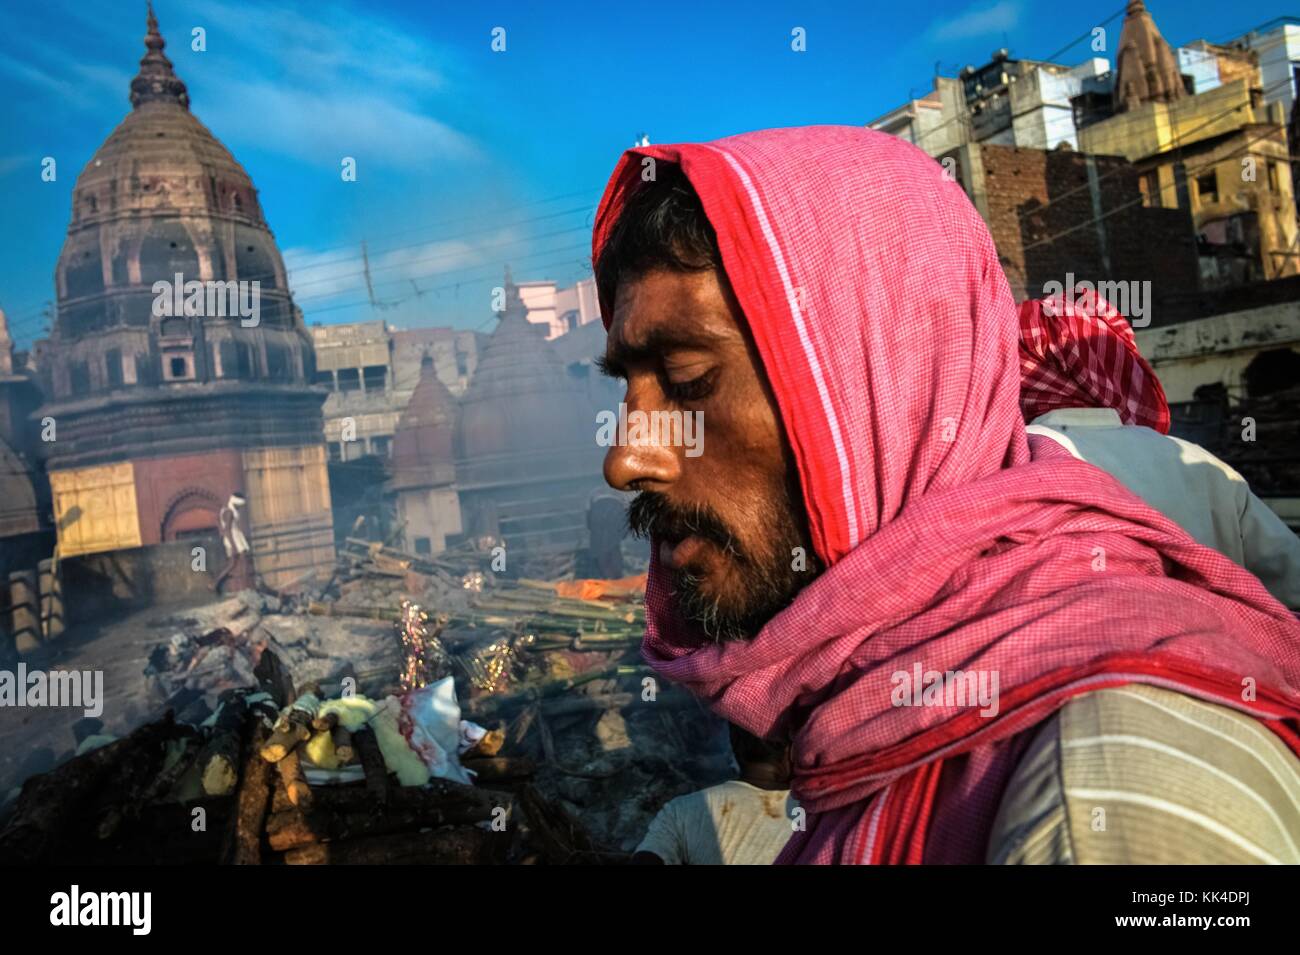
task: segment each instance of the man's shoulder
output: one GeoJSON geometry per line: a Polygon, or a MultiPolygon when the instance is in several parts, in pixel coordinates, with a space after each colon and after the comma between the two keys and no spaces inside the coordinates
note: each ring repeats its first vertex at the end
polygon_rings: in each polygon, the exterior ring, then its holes
{"type": "Polygon", "coordinates": [[[1300,761],[1266,725],[1243,713],[1160,688],[1134,685],[1078,696],[1040,726],[1012,775],[991,836],[987,859],[1001,863],[1221,863],[1300,862],[1300,761]]]}

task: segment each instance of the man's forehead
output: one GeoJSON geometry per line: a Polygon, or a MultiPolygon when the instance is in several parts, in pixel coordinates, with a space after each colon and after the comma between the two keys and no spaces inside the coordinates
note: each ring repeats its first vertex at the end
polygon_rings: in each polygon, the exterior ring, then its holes
{"type": "Polygon", "coordinates": [[[715,285],[712,290],[700,288],[702,275],[689,273],[678,275],[679,281],[665,278],[628,283],[619,289],[607,338],[607,355],[618,358],[630,358],[673,350],[706,349],[734,342],[742,335],[726,301],[715,285]]]}

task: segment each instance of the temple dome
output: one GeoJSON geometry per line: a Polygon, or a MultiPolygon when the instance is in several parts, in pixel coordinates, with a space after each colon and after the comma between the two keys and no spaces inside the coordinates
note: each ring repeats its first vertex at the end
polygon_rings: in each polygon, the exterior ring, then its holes
{"type": "MultiPolygon", "coordinates": [[[[72,219],[55,275],[59,310],[54,334],[72,339],[112,324],[140,324],[128,314],[153,297],[148,289],[158,280],[172,281],[177,273],[200,281],[259,280],[263,292],[285,288],[284,267],[249,176],[224,145],[190,112],[188,92],[162,51],[164,43],[150,8],[142,67],[130,86],[133,109],[103,143],[79,175],[73,191],[72,219]],[[104,308],[104,297],[118,290],[141,292],[130,304],[104,308]]],[[[287,301],[272,299],[273,312],[283,318],[288,316],[287,301]]]]}
{"type": "Polygon", "coordinates": [[[418,382],[401,417],[393,439],[393,476],[390,486],[392,490],[448,485],[454,482],[453,432],[455,424],[456,400],[437,375],[433,361],[425,357],[418,382]]]}
{"type": "Polygon", "coordinates": [[[131,112],[118,124],[82,170],[74,187],[70,224],[55,272],[57,312],[48,340],[37,343],[47,414],[60,417],[60,440],[43,452],[61,466],[135,453],[153,453],[221,441],[299,440],[308,419],[276,422],[273,404],[231,434],[202,433],[177,416],[178,400],[214,421],[248,398],[249,388],[296,393],[285,401],[314,400],[315,359],[311,339],[289,293],[284,265],[248,174],[221,142],[191,113],[189,93],[163,52],[165,44],[150,6],[139,72],[130,83],[131,112]],[[154,309],[178,275],[182,283],[207,283],[197,315],[181,309],[154,309]],[[106,434],[105,420],[124,415],[139,426],[130,436],[106,434]]]}
{"type": "Polygon", "coordinates": [[[596,420],[584,397],[583,382],[573,378],[543,336],[542,328],[528,321],[516,286],[507,279],[507,302],[496,329],[480,357],[476,370],[460,403],[455,438],[457,460],[465,466],[492,462],[496,468],[522,468],[529,459],[546,459],[560,471],[571,470],[562,464],[567,461],[580,468],[576,453],[595,451],[596,420]]]}
{"type": "Polygon", "coordinates": [[[1122,112],[1134,109],[1148,101],[1169,102],[1184,96],[1186,92],[1175,55],[1161,34],[1142,0],[1130,0],[1122,27],[1116,61],[1115,92],[1117,111],[1122,112]]]}

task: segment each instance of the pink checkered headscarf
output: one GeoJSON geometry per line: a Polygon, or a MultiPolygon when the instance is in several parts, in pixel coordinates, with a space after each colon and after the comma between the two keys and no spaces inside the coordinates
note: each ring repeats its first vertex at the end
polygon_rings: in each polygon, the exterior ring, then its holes
{"type": "Polygon", "coordinates": [[[669,577],[652,547],[643,656],[664,678],[684,684],[721,716],[760,736],[787,734],[794,740],[795,794],[810,815],[781,858],[788,862],[980,861],[1003,790],[1031,729],[1077,693],[1135,681],[1167,686],[1252,713],[1300,751],[1300,625],[1250,574],[1192,539],[1105,474],[1043,439],[1028,440],[1020,408],[1019,318],[988,231],[960,188],[920,149],[860,127],[813,127],[756,132],[711,143],[640,147],[626,152],[609,181],[596,221],[593,250],[598,255],[627,199],[655,163],[680,163],[717,233],[722,262],[754,338],[795,456],[815,549],[828,568],[748,642],[706,643],[676,613],[669,577]],[[995,713],[960,705],[894,705],[897,675],[924,671],[996,673],[1000,695],[995,713]],[[1253,702],[1239,698],[1247,675],[1260,687],[1253,702]]]}
{"type": "Polygon", "coordinates": [[[1145,426],[1168,434],[1171,416],[1164,391],[1153,369],[1141,354],[1128,321],[1108,301],[1089,288],[1024,302],[1020,306],[1021,405],[1026,421],[1060,408],[1105,407],[1117,410],[1124,424],[1145,426]]]}

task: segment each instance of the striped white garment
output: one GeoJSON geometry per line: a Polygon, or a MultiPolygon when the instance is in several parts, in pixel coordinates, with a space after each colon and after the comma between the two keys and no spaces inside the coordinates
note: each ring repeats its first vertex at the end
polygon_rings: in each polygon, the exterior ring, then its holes
{"type": "Polygon", "coordinates": [[[1275,734],[1247,715],[1167,690],[1141,684],[1079,696],[1044,723],[1011,778],[990,837],[987,861],[999,864],[1300,864],[1300,761],[1275,734]]]}

